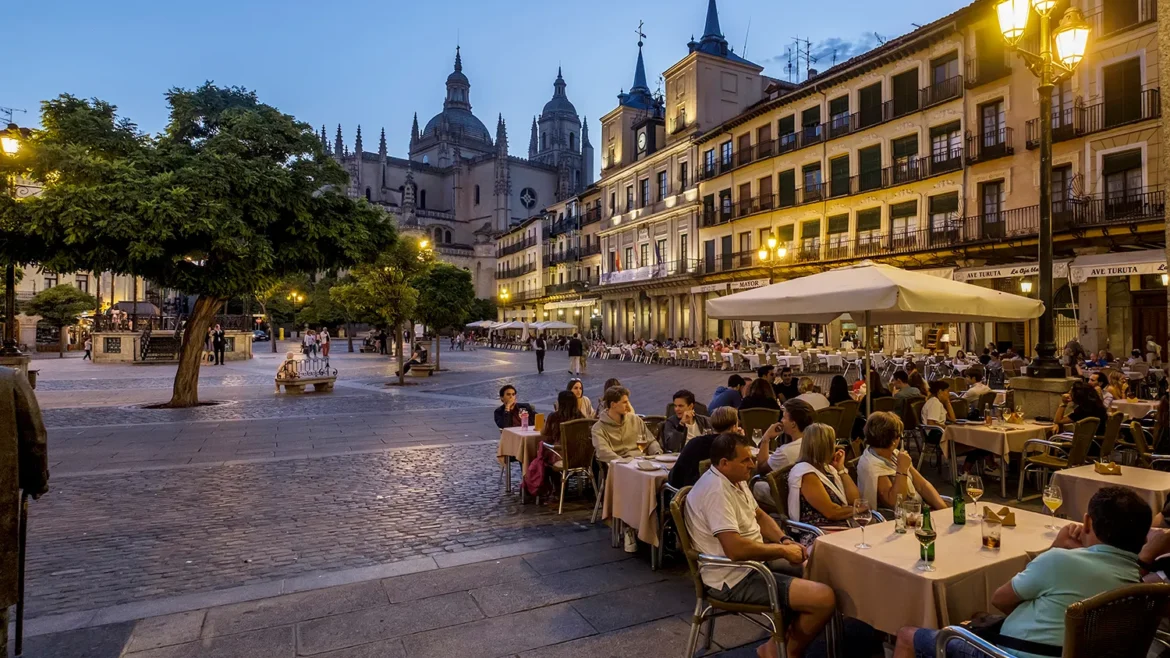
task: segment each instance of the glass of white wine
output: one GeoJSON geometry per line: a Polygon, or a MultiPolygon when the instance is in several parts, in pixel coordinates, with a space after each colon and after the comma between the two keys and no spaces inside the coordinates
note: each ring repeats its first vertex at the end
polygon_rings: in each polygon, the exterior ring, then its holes
{"type": "Polygon", "coordinates": [[[983,516],[977,512],[977,505],[979,498],[984,494],[984,485],[980,476],[970,475],[967,482],[967,494],[972,498],[972,512],[968,514],[968,518],[974,520],[979,520],[983,516]]]}
{"type": "MultiPolygon", "coordinates": [[[[1056,511],[1062,504],[1062,493],[1058,485],[1049,485],[1044,489],[1042,499],[1044,504],[1049,510],[1055,521],[1055,515],[1056,511]]],[[[1050,523],[1044,527],[1050,530],[1057,530],[1060,528],[1053,523],[1050,523]]]]}

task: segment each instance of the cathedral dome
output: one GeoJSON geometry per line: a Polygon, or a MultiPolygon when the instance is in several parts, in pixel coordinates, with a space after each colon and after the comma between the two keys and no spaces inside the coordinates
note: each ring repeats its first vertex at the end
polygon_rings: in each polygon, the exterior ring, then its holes
{"type": "Polygon", "coordinates": [[[468,110],[454,107],[448,107],[428,121],[423,132],[423,137],[435,136],[445,119],[451,132],[466,139],[482,142],[488,146],[492,145],[491,135],[483,123],[468,110]]]}
{"type": "Polygon", "coordinates": [[[555,96],[543,107],[542,116],[546,116],[555,113],[565,113],[573,115],[577,114],[575,107],[565,96],[555,96]]]}

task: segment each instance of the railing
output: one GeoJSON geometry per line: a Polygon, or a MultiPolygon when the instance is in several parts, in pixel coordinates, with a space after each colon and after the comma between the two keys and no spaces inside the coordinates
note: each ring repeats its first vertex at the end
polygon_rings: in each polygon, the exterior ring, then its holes
{"type": "Polygon", "coordinates": [[[591,286],[596,286],[596,280],[580,280],[545,286],[544,294],[549,295],[587,292],[591,286]]]}
{"type": "MultiPolygon", "coordinates": [[[[1052,137],[1054,143],[1065,141],[1084,135],[1084,126],[1085,108],[1081,106],[1078,98],[1077,104],[1070,108],[1054,109],[1052,116],[1052,137]]],[[[1040,127],[1039,118],[1030,120],[1026,124],[1026,148],[1031,150],[1039,147],[1040,139],[1040,127]]]]}
{"type": "Polygon", "coordinates": [[[554,266],[561,263],[579,260],[579,252],[577,248],[571,248],[563,251],[555,251],[550,254],[545,256],[543,260],[546,267],[554,266]]]}
{"type": "Polygon", "coordinates": [[[497,250],[497,257],[507,256],[518,252],[530,247],[535,246],[536,240],[533,236],[509,245],[502,247],[497,250]]]}
{"type": "Polygon", "coordinates": [[[688,127],[685,114],[681,113],[675,117],[674,127],[671,131],[671,135],[680,133],[688,127]]]}
{"type": "Polygon", "coordinates": [[[562,220],[553,221],[549,229],[548,237],[556,237],[579,229],[578,216],[567,216],[562,220]]]}
{"type": "Polygon", "coordinates": [[[602,219],[601,207],[597,206],[588,210],[581,216],[581,226],[583,226],[598,222],[602,219]]]}
{"type": "Polygon", "coordinates": [[[1090,134],[1137,122],[1161,117],[1160,88],[1150,88],[1142,91],[1136,96],[1124,96],[1112,99],[1107,98],[1102,102],[1083,108],[1083,134],[1090,134]]]}
{"type": "Polygon", "coordinates": [[[496,280],[518,277],[534,272],[537,266],[536,263],[529,263],[524,265],[513,268],[506,267],[499,270],[498,269],[495,276],[496,280]]]}
{"type": "Polygon", "coordinates": [[[961,97],[963,94],[963,76],[959,75],[933,84],[920,90],[920,104],[923,109],[954,99],[961,97]]]}
{"type": "Polygon", "coordinates": [[[596,255],[601,253],[601,243],[599,239],[585,246],[576,248],[581,259],[589,256],[596,255]]]}
{"type": "Polygon", "coordinates": [[[966,68],[966,88],[972,89],[1010,75],[1011,69],[1008,51],[1004,50],[1000,55],[986,58],[974,57],[968,57],[965,64],[966,68]]]}
{"type": "Polygon", "coordinates": [[[974,164],[1014,154],[1013,139],[1013,129],[1009,127],[974,135],[969,132],[966,138],[967,144],[967,164],[974,164]]]}
{"type": "Polygon", "coordinates": [[[698,261],[693,259],[682,259],[680,260],[666,262],[614,272],[602,272],[600,285],[610,285],[694,274],[698,271],[698,261]]]}
{"type": "Polygon", "coordinates": [[[1127,2],[1106,3],[1101,11],[1087,17],[1088,21],[1092,27],[1092,33],[1094,40],[1099,40],[1121,32],[1157,21],[1157,0],[1131,0],[1127,2]]]}

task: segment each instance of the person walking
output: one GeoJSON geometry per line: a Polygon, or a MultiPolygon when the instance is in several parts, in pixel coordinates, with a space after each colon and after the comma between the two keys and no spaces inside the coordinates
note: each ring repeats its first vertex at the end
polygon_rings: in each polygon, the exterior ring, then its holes
{"type": "Polygon", "coordinates": [[[220,324],[216,324],[212,332],[211,339],[215,360],[215,365],[223,365],[224,361],[224,356],[226,344],[226,335],[220,324]]]}
{"type": "Polygon", "coordinates": [[[87,336],[86,340],[84,342],[84,351],[83,360],[92,360],[91,355],[92,346],[92,342],[91,338],[87,336]]]}
{"type": "Polygon", "coordinates": [[[380,355],[387,355],[387,336],[386,331],[383,329],[379,331],[377,336],[377,340],[379,347],[380,355]]]}
{"type": "Polygon", "coordinates": [[[535,351],[538,370],[538,374],[543,374],[544,368],[544,362],[546,353],[547,345],[545,338],[543,334],[536,337],[533,341],[533,350],[535,351]]]}
{"type": "Polygon", "coordinates": [[[328,364],[328,360],[330,348],[330,336],[327,327],[323,327],[318,335],[318,341],[322,355],[328,364]]]}
{"type": "Polygon", "coordinates": [[[584,350],[584,346],[579,333],[574,333],[569,342],[568,348],[569,364],[569,373],[578,377],[582,370],[582,366],[584,350]]]}

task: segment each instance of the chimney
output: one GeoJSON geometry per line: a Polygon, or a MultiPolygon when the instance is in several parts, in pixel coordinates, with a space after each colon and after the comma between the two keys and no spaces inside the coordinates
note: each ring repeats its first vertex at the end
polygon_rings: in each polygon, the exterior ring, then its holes
{"type": "Polygon", "coordinates": [[[810,68],[809,68],[807,72],[807,79],[810,80],[814,78],[818,75],[818,71],[816,69],[810,68]]]}

